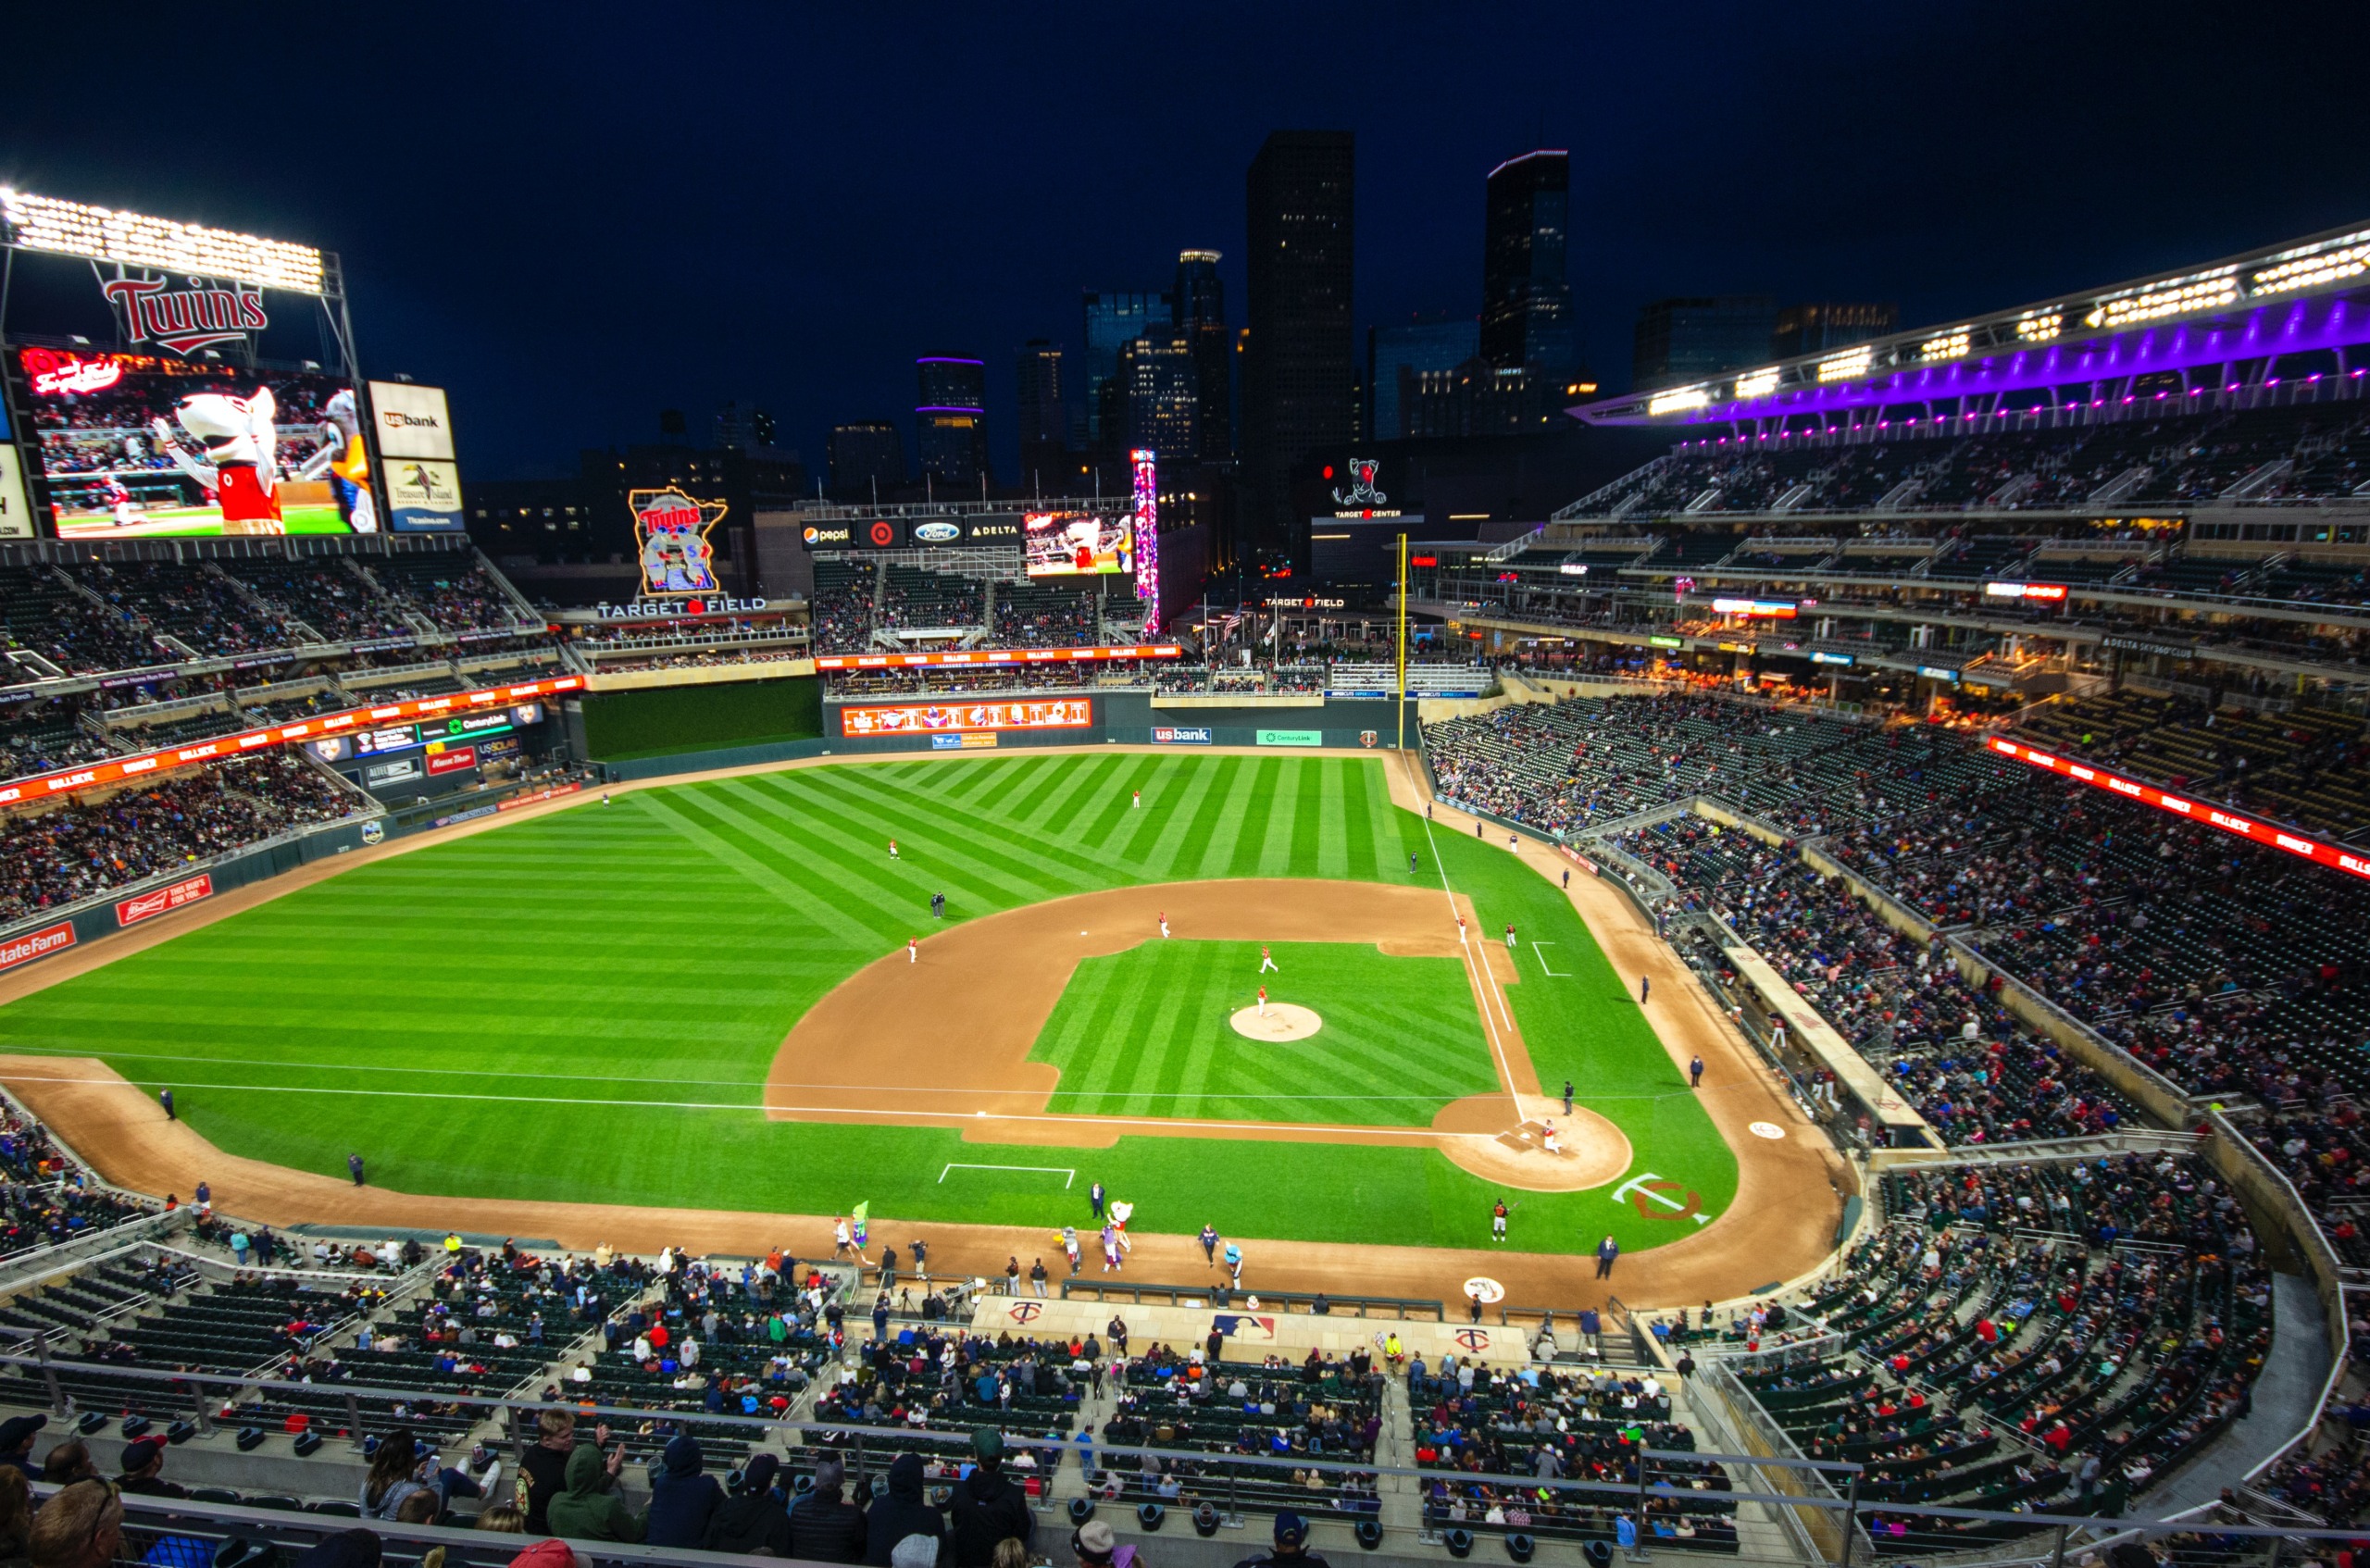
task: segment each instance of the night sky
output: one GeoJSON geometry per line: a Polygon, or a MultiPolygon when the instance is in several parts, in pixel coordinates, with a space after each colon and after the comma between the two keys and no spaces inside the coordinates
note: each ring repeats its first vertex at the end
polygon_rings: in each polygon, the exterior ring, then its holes
{"type": "Polygon", "coordinates": [[[1358,135],[1358,323],[1479,306],[1482,178],[1496,161],[1542,143],[1574,151],[1572,274],[1584,348],[1610,391],[1627,381],[1630,322],[1644,299],[1692,291],[1899,301],[1905,327],[2113,280],[2370,218],[2363,100],[2370,9],[2356,0],[2236,6],[2042,4],[1499,5],[968,6],[659,6],[157,8],[26,4],[5,25],[10,68],[0,93],[0,179],[34,191],[312,243],[343,254],[365,369],[450,386],[467,476],[499,479],[571,472],[579,446],[655,439],[661,406],[685,408],[698,435],[728,396],[767,406],[814,468],[831,421],[890,416],[909,425],[917,354],[986,358],[997,465],[1013,467],[1012,354],[1034,335],[1079,347],[1081,288],[1166,288],[1179,247],[1225,251],[1229,319],[1242,323],[1243,171],[1268,130],[1349,127],[1358,135]]]}

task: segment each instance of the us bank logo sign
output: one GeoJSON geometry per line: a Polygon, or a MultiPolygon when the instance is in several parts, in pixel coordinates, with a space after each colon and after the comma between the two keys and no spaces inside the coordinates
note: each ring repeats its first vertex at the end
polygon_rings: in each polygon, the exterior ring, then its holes
{"type": "Polygon", "coordinates": [[[699,501],[672,487],[657,490],[635,490],[629,492],[629,506],[633,516],[645,597],[716,592],[719,589],[712,570],[713,550],[705,536],[727,511],[726,503],[699,501]]]}

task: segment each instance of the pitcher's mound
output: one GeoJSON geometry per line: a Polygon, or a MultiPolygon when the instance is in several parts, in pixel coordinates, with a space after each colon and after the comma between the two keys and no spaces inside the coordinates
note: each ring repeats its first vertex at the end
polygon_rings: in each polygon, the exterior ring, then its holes
{"type": "Polygon", "coordinates": [[[1456,1100],[1444,1106],[1432,1121],[1442,1151],[1453,1164],[1496,1184],[1534,1191],[1573,1191],[1598,1187],[1615,1179],[1632,1162],[1632,1148],[1623,1132],[1607,1119],[1581,1105],[1566,1114],[1558,1099],[1525,1094],[1517,1101],[1501,1093],[1456,1100]],[[1552,1153],[1545,1147],[1548,1126],[1553,1126],[1557,1148],[1552,1153]]]}
{"type": "Polygon", "coordinates": [[[1292,1004],[1269,1002],[1263,1016],[1256,1005],[1235,1012],[1229,1020],[1234,1030],[1249,1039],[1265,1042],[1291,1041],[1309,1038],[1318,1032],[1322,1027],[1321,1015],[1307,1008],[1292,1004]]]}

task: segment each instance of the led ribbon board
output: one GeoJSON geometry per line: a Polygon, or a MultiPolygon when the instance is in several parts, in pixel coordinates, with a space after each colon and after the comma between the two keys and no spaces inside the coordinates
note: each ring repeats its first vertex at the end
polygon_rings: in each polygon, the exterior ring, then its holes
{"type": "Polygon", "coordinates": [[[1984,742],[1991,752],[2180,816],[2370,881],[2370,858],[2335,845],[2156,788],[2091,765],[1995,737],[1984,742]]]}
{"type": "Polygon", "coordinates": [[[572,676],[461,693],[393,703],[217,737],[181,746],[23,778],[0,787],[0,805],[51,797],[121,782],[201,762],[235,756],[384,726],[390,721],[427,719],[583,689],[583,678],[572,676]]]}

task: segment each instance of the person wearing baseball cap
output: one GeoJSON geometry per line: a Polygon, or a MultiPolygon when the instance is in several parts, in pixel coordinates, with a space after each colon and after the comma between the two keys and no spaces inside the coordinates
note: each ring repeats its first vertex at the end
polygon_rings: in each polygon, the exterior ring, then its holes
{"type": "Polygon", "coordinates": [[[189,1495],[185,1488],[162,1479],[160,1474],[168,1445],[164,1437],[150,1436],[127,1443],[121,1452],[121,1472],[117,1484],[126,1493],[184,1499],[189,1495]]]}
{"type": "Polygon", "coordinates": [[[1081,1568],[1134,1568],[1137,1559],[1136,1548],[1118,1546],[1110,1524],[1100,1519],[1090,1518],[1073,1532],[1072,1549],[1081,1568]]]}
{"type": "Polygon", "coordinates": [[[14,1416],[0,1424],[0,1464],[13,1465],[25,1473],[29,1480],[38,1478],[38,1473],[30,1457],[34,1437],[46,1425],[47,1416],[39,1414],[14,1416]]]}
{"type": "Polygon", "coordinates": [[[1276,1515],[1273,1533],[1274,1548],[1270,1554],[1245,1560],[1236,1568],[1328,1568],[1325,1559],[1305,1549],[1308,1526],[1306,1521],[1297,1512],[1286,1511],[1276,1515]]]}
{"type": "Polygon", "coordinates": [[[953,1568],[992,1568],[996,1549],[1004,1539],[1017,1539],[1027,1548],[1033,1537],[1034,1518],[1023,1488],[1002,1475],[1004,1446],[1002,1435],[990,1427],[973,1433],[974,1468],[953,1488],[949,1512],[954,1552],[953,1568]]]}

